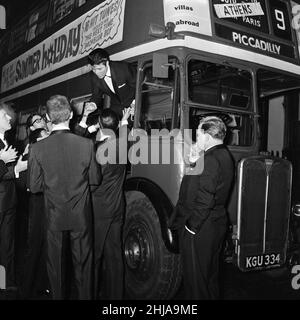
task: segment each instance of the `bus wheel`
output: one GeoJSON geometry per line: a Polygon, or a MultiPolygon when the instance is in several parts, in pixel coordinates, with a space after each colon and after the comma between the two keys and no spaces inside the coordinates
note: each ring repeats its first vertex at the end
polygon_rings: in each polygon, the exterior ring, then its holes
{"type": "Polygon", "coordinates": [[[126,217],[124,232],[125,274],[126,299],[169,299],[173,297],[177,291],[181,281],[181,265],[178,254],[173,254],[167,250],[162,239],[159,219],[155,210],[148,198],[145,197],[136,199],[127,204],[126,217]]]}

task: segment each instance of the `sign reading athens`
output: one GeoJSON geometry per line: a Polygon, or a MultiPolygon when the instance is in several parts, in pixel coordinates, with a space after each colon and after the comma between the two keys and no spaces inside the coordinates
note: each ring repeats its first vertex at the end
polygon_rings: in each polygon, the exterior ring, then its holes
{"type": "Polygon", "coordinates": [[[214,4],[214,6],[215,10],[218,17],[219,18],[229,18],[240,17],[253,16],[264,15],[264,12],[259,2],[252,2],[250,3],[244,3],[214,4]]]}

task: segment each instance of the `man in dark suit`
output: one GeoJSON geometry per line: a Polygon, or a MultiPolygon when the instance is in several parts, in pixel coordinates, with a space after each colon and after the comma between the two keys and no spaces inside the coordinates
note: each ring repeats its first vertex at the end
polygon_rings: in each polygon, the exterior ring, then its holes
{"type": "MultiPolygon", "coordinates": [[[[17,201],[15,179],[19,177],[20,172],[27,170],[27,161],[23,161],[20,157],[18,161],[10,164],[6,164],[6,172],[0,180],[0,265],[4,266],[6,270],[6,287],[9,288],[15,287],[15,268],[14,264],[15,254],[15,218],[17,201]]],[[[16,155],[16,151],[9,146],[5,138],[5,133],[11,129],[11,111],[8,105],[4,104],[0,104],[0,152],[6,150],[16,155]]]]}
{"type": "Polygon", "coordinates": [[[122,110],[130,106],[134,100],[136,87],[136,71],[129,63],[120,61],[111,61],[108,54],[105,50],[98,48],[89,53],[88,57],[88,61],[91,66],[92,70],[90,74],[91,78],[91,85],[92,93],[91,102],[94,102],[101,111],[103,108],[102,97],[104,93],[110,97],[110,107],[118,116],[120,121],[122,117],[122,110]]]}
{"type": "Polygon", "coordinates": [[[96,154],[97,162],[101,165],[103,178],[101,185],[93,191],[94,220],[95,226],[95,270],[96,298],[99,294],[99,279],[102,286],[101,299],[118,300],[123,298],[124,280],[124,270],[122,252],[122,230],[125,207],[125,199],[123,187],[126,173],[127,153],[127,145],[122,139],[127,139],[127,125],[125,124],[130,114],[130,108],[124,110],[124,115],[122,121],[122,126],[118,129],[119,122],[116,113],[110,109],[103,110],[99,118],[100,129],[95,140],[100,143],[96,154]],[[117,132],[122,135],[117,137],[117,132]],[[104,272],[101,265],[103,262],[104,272]]]}
{"type": "MultiPolygon", "coordinates": [[[[28,299],[34,296],[34,294],[43,295],[49,295],[49,288],[50,288],[47,271],[46,260],[46,238],[45,223],[44,200],[44,195],[41,193],[32,194],[27,191],[26,197],[28,204],[28,221],[26,230],[27,232],[27,243],[25,257],[25,262],[23,268],[23,276],[21,290],[23,299],[28,299]]],[[[37,113],[32,113],[27,120],[27,127],[29,130],[29,143],[28,147],[29,153],[32,144],[49,136],[49,132],[47,130],[46,123],[42,116],[37,113]]],[[[26,181],[26,191],[28,185],[28,181],[26,181]]],[[[29,178],[26,171],[26,180],[29,178]]]]}
{"type": "Polygon", "coordinates": [[[234,175],[234,164],[229,152],[223,143],[226,132],[226,127],[222,120],[216,117],[207,117],[201,120],[197,132],[197,141],[194,149],[193,146],[190,158],[191,163],[197,160],[196,165],[188,174],[184,176],[181,184],[178,202],[175,209],[173,218],[169,225],[171,229],[178,229],[180,236],[180,250],[183,266],[183,277],[186,299],[217,299],[219,294],[218,279],[219,257],[226,231],[227,223],[226,205],[234,175]],[[204,156],[200,155],[204,150],[204,156]]]}
{"type": "Polygon", "coordinates": [[[8,171],[4,161],[1,159],[0,164],[0,180],[4,174],[8,172],[6,171],[8,171]]]}
{"type": "Polygon", "coordinates": [[[48,258],[47,267],[51,290],[54,299],[63,299],[63,279],[65,275],[62,269],[65,253],[63,249],[65,245],[65,240],[69,238],[73,262],[75,282],[79,295],[79,299],[91,299],[92,293],[92,207],[90,196],[90,185],[99,185],[101,178],[101,171],[96,162],[93,143],[91,140],[72,134],[69,129],[69,122],[72,116],[71,108],[66,97],[57,95],[50,98],[47,102],[47,113],[53,125],[51,133],[49,137],[32,145],[29,160],[29,184],[31,193],[44,192],[45,202],[48,258]]]}

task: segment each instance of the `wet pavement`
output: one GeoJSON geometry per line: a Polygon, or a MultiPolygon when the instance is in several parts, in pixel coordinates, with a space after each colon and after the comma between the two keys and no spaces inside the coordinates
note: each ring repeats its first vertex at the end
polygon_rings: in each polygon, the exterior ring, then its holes
{"type": "MultiPolygon", "coordinates": [[[[225,262],[222,268],[221,291],[221,300],[292,300],[300,300],[300,278],[297,274],[292,274],[291,270],[287,268],[278,268],[268,271],[262,271],[242,272],[235,266],[225,262]],[[292,280],[296,285],[295,290],[292,286],[292,280]]],[[[22,300],[20,292],[14,291],[5,292],[0,289],[0,300],[22,300]]],[[[29,299],[36,300],[50,300],[51,296],[47,295],[43,292],[37,292],[29,299]]],[[[183,300],[184,297],[183,289],[181,285],[178,292],[172,300],[183,300]]],[[[300,265],[299,267],[299,276],[300,274],[300,265]]]]}
{"type": "Polygon", "coordinates": [[[222,294],[224,300],[300,300],[300,290],[293,289],[292,284],[292,280],[295,274],[292,274],[290,269],[285,267],[283,268],[279,268],[267,271],[260,271],[242,272],[235,266],[231,264],[226,264],[223,269],[224,275],[223,279],[222,294]]]}
{"type": "MultiPolygon", "coordinates": [[[[298,275],[292,274],[291,269],[286,267],[273,269],[269,271],[260,271],[242,272],[234,264],[224,262],[221,267],[221,300],[225,301],[232,300],[300,300],[300,267],[297,269],[298,275]],[[292,286],[292,281],[294,284],[295,289],[292,286]]],[[[16,282],[20,285],[24,276],[23,269],[25,259],[26,243],[26,237],[23,236],[26,234],[25,226],[27,225],[27,219],[26,215],[19,215],[18,222],[16,245],[17,250],[16,255],[16,267],[17,273],[16,282]]],[[[20,291],[6,291],[0,290],[0,300],[23,300],[20,291]]],[[[39,300],[50,300],[51,296],[37,290],[34,295],[28,299],[39,300]]],[[[183,290],[181,285],[178,292],[172,300],[182,300],[184,296],[183,290]]],[[[73,295],[70,294],[71,300],[73,295]]]]}
{"type": "MultiPolygon", "coordinates": [[[[293,289],[292,284],[292,280],[296,275],[291,273],[291,270],[287,268],[278,268],[267,271],[260,271],[242,272],[234,265],[230,263],[223,263],[221,270],[221,287],[220,285],[221,293],[220,300],[224,301],[235,300],[300,300],[300,288],[298,290],[293,289]]],[[[184,294],[182,285],[173,300],[180,300],[184,299],[184,294]]],[[[299,277],[298,283],[300,287],[300,275],[299,277]]],[[[299,268],[299,275],[300,273],[300,266],[299,268]]]]}

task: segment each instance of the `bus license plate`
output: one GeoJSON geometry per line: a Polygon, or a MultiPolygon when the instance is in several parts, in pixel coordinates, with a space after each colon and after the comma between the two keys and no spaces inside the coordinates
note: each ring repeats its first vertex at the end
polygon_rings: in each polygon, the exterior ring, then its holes
{"type": "Polygon", "coordinates": [[[265,254],[261,255],[251,256],[245,258],[245,262],[246,269],[250,269],[257,268],[272,266],[276,265],[280,265],[281,257],[282,256],[278,253],[273,253],[275,254],[265,254]]]}

